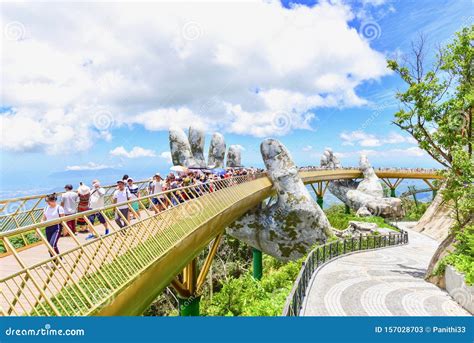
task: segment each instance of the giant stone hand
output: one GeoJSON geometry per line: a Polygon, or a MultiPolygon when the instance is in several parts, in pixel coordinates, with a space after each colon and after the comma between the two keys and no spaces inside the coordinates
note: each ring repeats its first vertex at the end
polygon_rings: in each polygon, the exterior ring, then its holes
{"type": "MultiPolygon", "coordinates": [[[[362,154],[360,158],[360,162],[359,167],[363,174],[363,179],[360,183],[353,180],[342,180],[330,182],[328,187],[331,193],[351,208],[356,211],[358,215],[363,216],[377,215],[386,218],[401,218],[404,214],[401,200],[397,198],[387,198],[383,197],[383,188],[380,180],[375,173],[366,156],[362,154]]],[[[321,159],[321,167],[329,168],[333,169],[337,168],[341,168],[341,164],[331,149],[326,149],[321,159]]]]}
{"type": "Polygon", "coordinates": [[[276,200],[248,213],[228,228],[227,233],[243,241],[251,246],[277,258],[285,261],[298,259],[306,254],[313,245],[325,242],[332,233],[330,225],[324,213],[311,196],[298,175],[298,170],[285,146],[277,140],[267,139],[261,143],[261,153],[269,176],[273,183],[276,193],[276,200]]]}
{"type": "MultiPolygon", "coordinates": [[[[204,156],[205,135],[204,131],[189,127],[188,137],[183,130],[179,128],[170,128],[169,133],[170,148],[173,164],[193,168],[223,168],[226,149],[224,138],[220,133],[214,133],[211,140],[208,155],[208,163],[207,165],[204,156]]],[[[230,146],[228,155],[239,159],[236,163],[233,159],[232,166],[235,164],[240,164],[240,150],[238,146],[230,146]]]]}

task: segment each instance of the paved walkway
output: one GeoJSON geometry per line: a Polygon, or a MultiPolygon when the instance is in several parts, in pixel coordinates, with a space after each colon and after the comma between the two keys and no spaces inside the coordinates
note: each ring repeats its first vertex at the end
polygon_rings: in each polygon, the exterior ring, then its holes
{"type": "Polygon", "coordinates": [[[336,260],[323,267],[311,280],[309,292],[301,312],[301,316],[466,316],[471,315],[460,306],[444,291],[423,279],[427,267],[432,256],[438,245],[436,241],[426,236],[409,229],[414,224],[408,223],[403,223],[403,228],[409,232],[409,244],[404,246],[387,248],[379,250],[353,254],[336,260]]]}

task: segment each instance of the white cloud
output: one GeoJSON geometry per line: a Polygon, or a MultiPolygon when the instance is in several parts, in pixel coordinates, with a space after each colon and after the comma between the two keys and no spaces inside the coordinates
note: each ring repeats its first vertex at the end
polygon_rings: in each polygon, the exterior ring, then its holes
{"type": "MultiPolygon", "coordinates": [[[[398,148],[394,149],[380,150],[370,150],[372,149],[365,150],[361,150],[356,153],[360,154],[364,154],[368,156],[385,157],[392,157],[396,156],[400,157],[421,157],[428,156],[426,152],[421,149],[417,147],[409,147],[411,148],[402,149],[398,148]]],[[[346,153],[346,156],[351,154],[353,153],[346,153]]]]}
{"type": "Polygon", "coordinates": [[[347,161],[350,160],[354,165],[358,165],[359,156],[362,154],[368,156],[371,162],[384,166],[394,165],[394,160],[398,163],[405,163],[408,161],[415,161],[416,164],[432,161],[431,157],[421,149],[417,147],[410,147],[408,148],[396,148],[384,150],[364,149],[353,151],[339,152],[335,152],[336,156],[340,159],[343,165],[349,165],[347,161]]]}
{"type": "Polygon", "coordinates": [[[200,128],[253,136],[284,135],[295,129],[311,129],[314,108],[359,106],[367,103],[354,92],[358,86],[367,81],[377,80],[388,73],[384,56],[370,47],[369,43],[347,24],[355,17],[349,6],[323,1],[312,7],[296,6],[291,10],[283,8],[278,1],[244,3],[204,3],[197,5],[179,2],[117,3],[101,4],[57,3],[53,5],[12,3],[3,4],[0,26],[15,20],[23,25],[24,31],[20,39],[2,40],[2,105],[13,109],[9,115],[2,115],[3,149],[16,151],[39,150],[54,154],[70,151],[86,151],[99,139],[110,141],[114,128],[125,125],[140,125],[149,130],[167,130],[170,125],[186,127],[192,124],[200,128]],[[25,134],[25,126],[35,134],[25,134]],[[283,112],[283,120],[275,120],[283,112]]]}
{"type": "Polygon", "coordinates": [[[362,147],[378,147],[387,144],[400,144],[404,143],[413,144],[417,144],[416,140],[409,136],[404,136],[395,132],[391,132],[388,136],[384,136],[380,137],[373,134],[370,134],[360,130],[349,132],[343,132],[339,135],[342,140],[342,145],[346,145],[351,146],[358,145],[362,147]]]}
{"type": "Polygon", "coordinates": [[[170,151],[167,151],[160,153],[159,157],[166,160],[167,163],[170,164],[172,163],[172,158],[171,153],[170,151]]]}
{"type": "Polygon", "coordinates": [[[308,152],[313,150],[313,147],[310,145],[308,145],[302,148],[303,153],[304,152],[308,152]]]}
{"type": "Polygon", "coordinates": [[[119,146],[109,152],[112,156],[128,158],[135,159],[133,158],[150,157],[155,157],[156,155],[154,151],[149,149],[147,149],[137,146],[133,147],[130,151],[127,151],[123,146],[119,146]]]}
{"type": "Polygon", "coordinates": [[[340,138],[343,140],[342,145],[348,145],[352,146],[356,144],[365,147],[374,147],[382,145],[381,141],[374,135],[366,133],[362,131],[353,131],[348,133],[344,132],[340,134],[340,138]]]}
{"type": "Polygon", "coordinates": [[[90,170],[99,170],[108,168],[112,168],[113,167],[108,165],[102,164],[97,164],[93,162],[88,162],[87,164],[83,165],[77,165],[67,166],[66,169],[68,171],[90,170]]]}
{"type": "Polygon", "coordinates": [[[245,147],[239,144],[232,144],[241,150],[242,152],[246,151],[245,147]]]}

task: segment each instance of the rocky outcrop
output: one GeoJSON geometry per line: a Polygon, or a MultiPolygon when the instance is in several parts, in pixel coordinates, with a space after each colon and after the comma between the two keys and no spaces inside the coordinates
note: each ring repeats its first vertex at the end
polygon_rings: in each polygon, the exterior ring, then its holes
{"type": "Polygon", "coordinates": [[[385,234],[396,233],[392,230],[387,228],[383,228],[379,227],[376,223],[363,222],[359,221],[349,221],[349,227],[343,230],[333,230],[337,237],[346,237],[364,235],[369,235],[377,233],[381,234],[385,234]]]}
{"type": "MultiPolygon", "coordinates": [[[[375,215],[387,218],[399,218],[403,217],[404,213],[401,200],[397,198],[384,198],[382,185],[374,170],[365,155],[361,155],[359,167],[363,175],[363,179],[360,183],[353,180],[347,180],[333,181],[329,183],[329,187],[330,192],[355,211],[361,216],[375,215]]],[[[321,159],[321,167],[330,168],[341,168],[341,164],[331,149],[327,149],[324,153],[321,159]]]]}
{"type": "Polygon", "coordinates": [[[453,214],[452,207],[443,200],[441,192],[438,192],[438,194],[413,229],[434,239],[441,243],[448,237],[450,230],[455,225],[455,220],[453,214]]]}
{"type": "Polygon", "coordinates": [[[229,234],[268,254],[285,261],[298,259],[306,254],[313,245],[326,242],[327,238],[333,235],[328,221],[324,213],[311,196],[298,175],[298,171],[287,149],[278,140],[268,139],[261,143],[261,153],[269,176],[273,183],[276,193],[276,200],[245,215],[226,230],[229,234]]]}

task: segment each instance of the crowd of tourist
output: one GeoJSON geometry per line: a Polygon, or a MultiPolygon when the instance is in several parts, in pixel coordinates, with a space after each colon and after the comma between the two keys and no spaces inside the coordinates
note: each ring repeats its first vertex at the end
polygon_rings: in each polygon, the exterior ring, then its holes
{"type": "MultiPolygon", "coordinates": [[[[164,178],[158,172],[149,180],[146,189],[141,189],[137,186],[132,178],[126,175],[116,182],[116,188],[112,195],[112,203],[119,204],[131,201],[132,212],[127,204],[123,204],[116,207],[115,212],[115,223],[122,229],[135,216],[140,217],[140,207],[145,203],[139,201],[141,196],[148,196],[149,209],[157,213],[169,207],[201,195],[206,192],[214,192],[214,181],[223,180],[238,176],[255,175],[263,171],[262,169],[252,168],[233,168],[209,170],[203,169],[191,169],[187,170],[183,168],[183,170],[175,173],[171,172],[164,178]],[[195,187],[193,193],[186,191],[188,186],[203,186],[195,187]]],[[[76,191],[70,183],[64,186],[65,191],[61,195],[60,202],[56,193],[45,196],[47,205],[43,211],[43,221],[48,221],[86,211],[100,209],[105,206],[106,190],[101,185],[99,180],[95,179],[90,187],[81,182],[76,191]]],[[[90,233],[86,239],[90,239],[96,236],[90,232],[85,218],[80,217],[66,221],[67,228],[63,228],[61,224],[57,224],[46,227],[47,240],[55,252],[59,253],[57,244],[60,236],[66,236],[70,234],[76,235],[80,232],[90,233]]],[[[108,223],[101,210],[87,217],[88,221],[93,224],[97,221],[104,225],[105,235],[109,233],[108,223]]]]}
{"type": "MultiPolygon", "coordinates": [[[[398,171],[422,173],[428,173],[430,174],[435,173],[439,171],[439,169],[431,168],[409,168],[389,167],[385,167],[383,168],[374,168],[375,171],[391,171],[398,172],[398,171]]],[[[360,170],[360,167],[346,167],[342,166],[339,168],[332,168],[317,166],[306,166],[298,168],[300,171],[304,171],[333,170],[343,168],[341,169],[350,170],[360,170]]]]}

